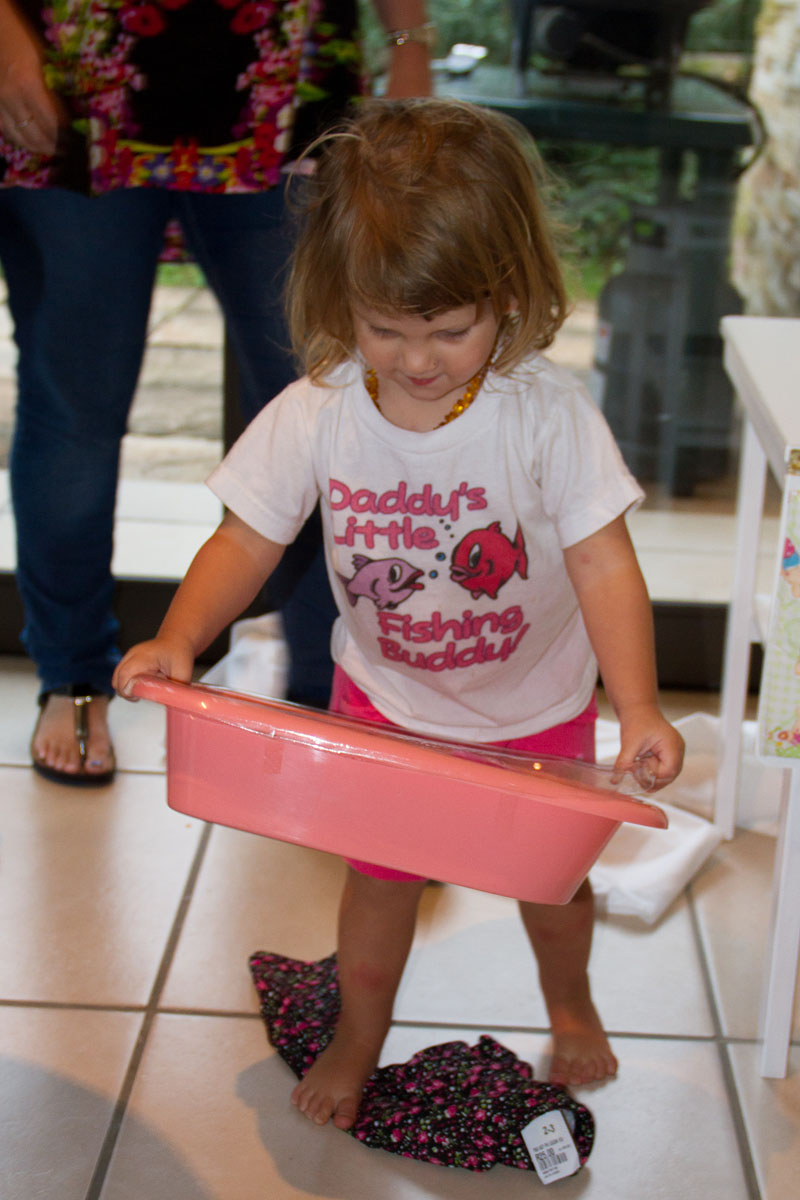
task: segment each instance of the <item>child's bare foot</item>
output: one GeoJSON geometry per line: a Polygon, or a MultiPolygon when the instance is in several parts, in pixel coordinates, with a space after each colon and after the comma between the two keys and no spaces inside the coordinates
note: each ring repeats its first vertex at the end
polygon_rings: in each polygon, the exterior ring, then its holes
{"type": "Polygon", "coordinates": [[[348,1038],[338,1031],[336,1037],[322,1053],[292,1093],[291,1102],[306,1116],[317,1124],[322,1125],[332,1118],[335,1126],[346,1131],[354,1124],[366,1082],[376,1067],[380,1049],[348,1038]]]}
{"type": "Polygon", "coordinates": [[[616,1077],[618,1065],[593,1003],[588,998],[580,1003],[571,1002],[560,1006],[553,1005],[550,1010],[553,1044],[553,1049],[549,1073],[549,1082],[561,1086],[576,1086],[599,1082],[616,1077]]]}

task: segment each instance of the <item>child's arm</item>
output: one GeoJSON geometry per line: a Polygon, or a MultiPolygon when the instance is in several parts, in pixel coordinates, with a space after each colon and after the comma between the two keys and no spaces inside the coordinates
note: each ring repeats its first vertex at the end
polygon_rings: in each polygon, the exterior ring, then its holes
{"type": "Polygon", "coordinates": [[[683,762],[683,741],[679,733],[663,718],[658,703],[652,612],[649,595],[622,515],[589,537],[564,550],[566,566],[579,601],[586,628],[598,662],[603,685],[621,724],[621,746],[616,765],[619,770],[631,770],[642,780],[652,777],[654,787],[663,787],[678,775],[683,762]]]}
{"type": "Polygon", "coordinates": [[[112,682],[117,691],[126,696],[132,678],[145,673],[157,674],[184,682],[190,682],[196,656],[234,619],[248,606],[279,562],[285,547],[260,535],[230,512],[209,540],[200,548],[174,598],[155,638],[135,646],[125,655],[115,671],[112,682]]]}

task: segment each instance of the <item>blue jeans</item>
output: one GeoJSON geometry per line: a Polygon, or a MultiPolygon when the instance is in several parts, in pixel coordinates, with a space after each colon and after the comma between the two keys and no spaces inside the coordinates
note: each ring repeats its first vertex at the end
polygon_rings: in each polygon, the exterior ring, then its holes
{"type": "MultiPolygon", "coordinates": [[[[23,643],[37,667],[43,691],[78,683],[110,692],[110,676],[119,657],[110,568],[120,446],[142,361],[151,295],[165,226],[171,217],[179,218],[189,247],[220,302],[240,370],[240,402],[247,421],[295,376],[282,314],[281,286],[288,245],[281,188],[259,195],[207,195],[134,188],[91,199],[62,189],[39,190],[0,189],[0,257],[6,277],[19,354],[17,419],[10,464],[18,550],[17,580],[25,612],[23,643]]],[[[330,627],[334,614],[318,537],[312,533],[313,548],[295,560],[288,551],[278,584],[290,636],[291,690],[301,698],[327,700],[332,672],[329,656],[330,627]]]]}

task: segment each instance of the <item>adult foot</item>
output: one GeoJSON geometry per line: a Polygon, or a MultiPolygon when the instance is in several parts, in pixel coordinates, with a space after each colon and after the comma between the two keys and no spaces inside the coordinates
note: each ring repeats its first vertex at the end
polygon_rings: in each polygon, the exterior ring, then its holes
{"type": "Polygon", "coordinates": [[[100,782],[109,780],[115,768],[115,760],[108,727],[108,697],[104,695],[93,696],[85,706],[86,729],[85,754],[81,754],[81,745],[76,732],[76,697],[49,693],[43,705],[32,737],[31,752],[34,766],[49,778],[56,779],[65,776],[65,782],[100,782]]]}
{"type": "Polygon", "coordinates": [[[291,1102],[307,1117],[319,1126],[331,1120],[336,1127],[347,1131],[354,1124],[366,1082],[376,1067],[379,1052],[374,1047],[346,1038],[337,1031],[336,1037],[321,1054],[292,1093],[291,1102]]]}
{"type": "Polygon", "coordinates": [[[578,1002],[572,1001],[568,1004],[551,1008],[551,1022],[553,1045],[548,1081],[560,1086],[576,1086],[601,1082],[617,1076],[618,1064],[591,999],[578,1002]]]}

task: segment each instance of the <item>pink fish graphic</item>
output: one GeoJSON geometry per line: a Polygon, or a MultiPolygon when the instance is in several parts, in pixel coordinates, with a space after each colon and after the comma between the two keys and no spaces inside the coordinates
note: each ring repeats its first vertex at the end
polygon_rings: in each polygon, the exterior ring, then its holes
{"type": "Polygon", "coordinates": [[[518,525],[513,544],[502,532],[500,522],[494,522],[487,527],[471,532],[460,541],[453,551],[450,572],[451,579],[470,592],[474,600],[484,593],[495,599],[499,590],[515,572],[523,579],[527,579],[528,564],[523,537],[518,525]]]}
{"type": "Polygon", "coordinates": [[[362,555],[354,555],[352,561],[356,571],[351,580],[339,575],[345,585],[350,605],[354,607],[361,596],[373,601],[378,609],[395,608],[417,590],[422,590],[425,585],[418,581],[423,572],[399,558],[374,560],[362,555]]]}

